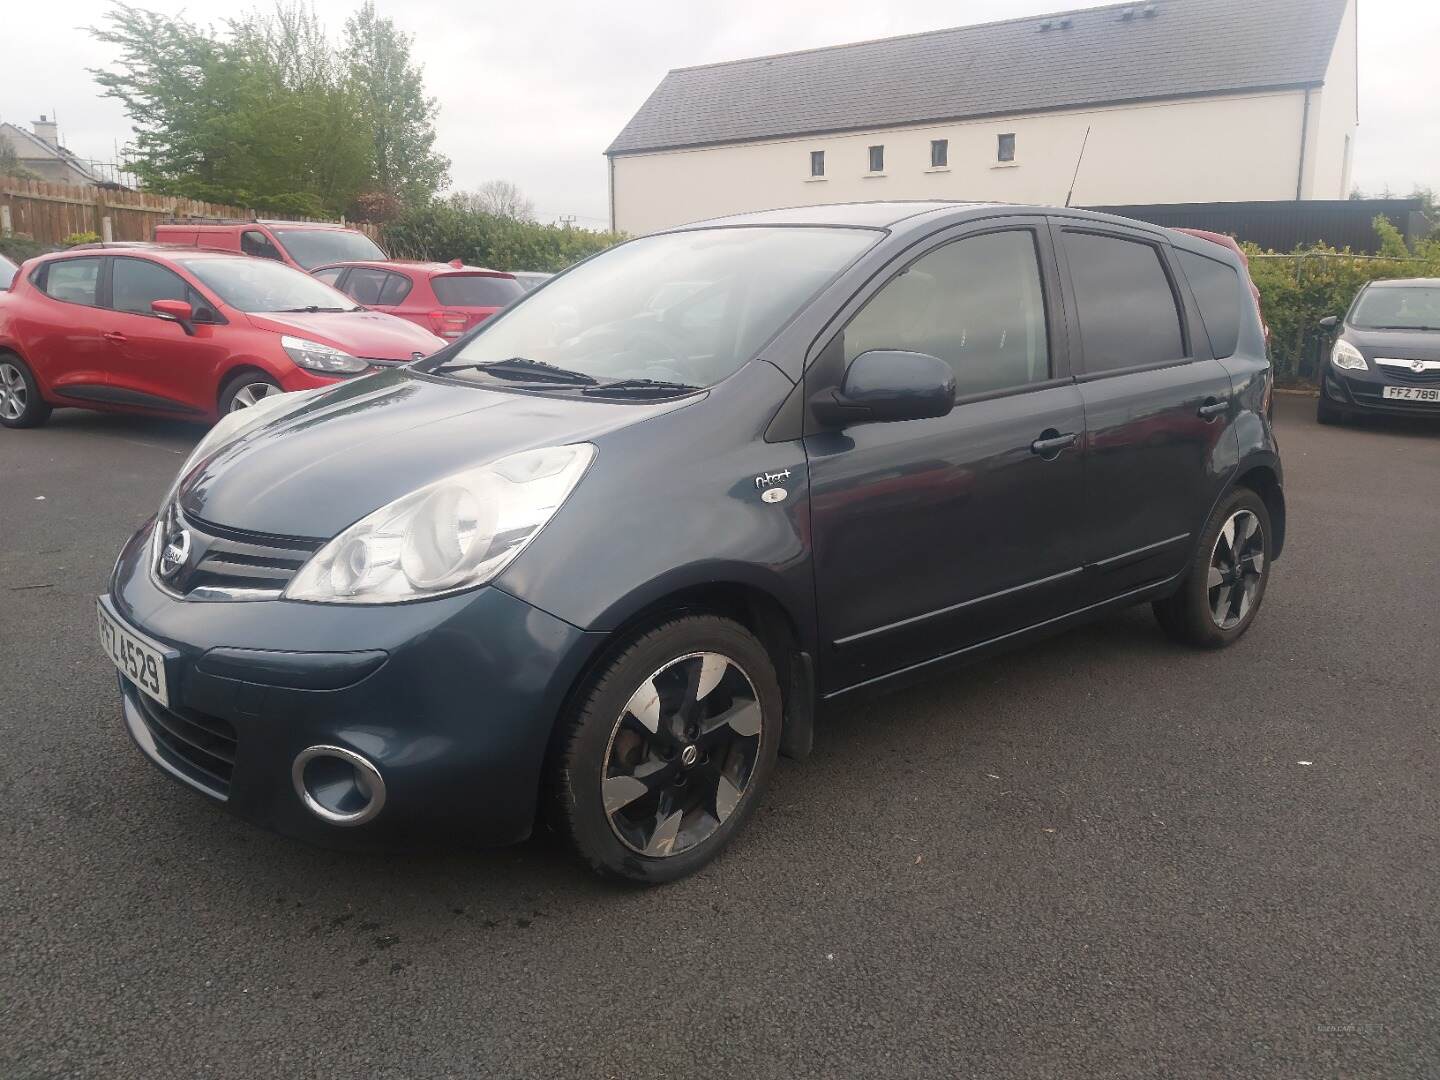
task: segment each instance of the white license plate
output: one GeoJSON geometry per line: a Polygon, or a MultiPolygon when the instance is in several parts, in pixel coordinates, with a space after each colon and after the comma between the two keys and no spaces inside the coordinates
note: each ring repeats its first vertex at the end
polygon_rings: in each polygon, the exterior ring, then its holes
{"type": "Polygon", "coordinates": [[[1424,388],[1393,386],[1385,386],[1382,392],[1383,398],[1410,401],[1440,403],[1440,388],[1424,388]]]}
{"type": "Polygon", "coordinates": [[[97,602],[98,627],[101,647],[122,674],[144,692],[165,706],[169,706],[164,653],[156,644],[138,634],[107,613],[104,606],[97,602]]]}

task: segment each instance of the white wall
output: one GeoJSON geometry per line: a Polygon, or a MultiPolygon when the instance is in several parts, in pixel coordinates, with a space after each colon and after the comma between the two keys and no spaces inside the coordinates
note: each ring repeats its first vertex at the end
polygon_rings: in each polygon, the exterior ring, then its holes
{"type": "Polygon", "coordinates": [[[1353,148],[1357,130],[1357,71],[1358,65],[1357,10],[1356,0],[1349,0],[1322,89],[1312,94],[1312,120],[1310,148],[1307,152],[1307,164],[1304,197],[1314,199],[1343,199],[1348,197],[1351,187],[1353,148]],[[1347,158],[1347,138],[1352,153],[1347,158]]]}
{"type": "MultiPolygon", "coordinates": [[[[1063,204],[1087,125],[1092,128],[1074,197],[1074,205],[1294,199],[1298,175],[1304,93],[1290,91],[1093,109],[666,152],[617,156],[612,162],[615,225],[634,235],[718,215],[769,208],[862,200],[934,198],[1063,204]],[[1005,131],[1017,135],[1017,162],[1012,168],[996,165],[996,136],[1005,131]],[[931,139],[949,139],[949,170],[929,171],[931,139]],[[885,146],[885,176],[867,177],[867,147],[880,142],[885,146]],[[813,149],[826,151],[826,180],[809,181],[809,154],[813,149]]],[[[1321,123],[1312,98],[1312,129],[1321,123]]]]}

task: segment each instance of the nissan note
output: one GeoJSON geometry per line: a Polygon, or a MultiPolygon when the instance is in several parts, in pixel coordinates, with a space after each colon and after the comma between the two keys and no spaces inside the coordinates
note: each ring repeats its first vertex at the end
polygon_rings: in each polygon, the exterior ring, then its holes
{"type": "Polygon", "coordinates": [[[629,241],[574,267],[426,360],[326,387],[271,397],[223,419],[195,449],[154,517],[125,545],[97,611],[102,646],[117,666],[125,725],[143,753],[170,776],[251,821],[321,843],[400,845],[451,831],[490,842],[517,841],[547,821],[600,873],[648,883],[676,879],[711,860],[755,812],[780,753],[803,759],[827,707],[1140,603],[1151,603],[1164,631],[1196,647],[1230,646],[1254,623],[1286,534],[1281,464],[1268,417],[1270,375],[1259,316],[1238,258],[1214,243],[1084,211],[937,203],[871,203],[775,211],[722,219],[629,241]]]}

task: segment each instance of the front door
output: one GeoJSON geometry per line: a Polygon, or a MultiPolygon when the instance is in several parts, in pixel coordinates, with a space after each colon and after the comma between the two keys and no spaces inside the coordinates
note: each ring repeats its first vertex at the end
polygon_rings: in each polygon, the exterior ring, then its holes
{"type": "Polygon", "coordinates": [[[1204,521],[1236,461],[1231,379],[1225,366],[1214,359],[1198,318],[1189,316],[1184,293],[1165,246],[1152,235],[1116,227],[1057,225],[1055,233],[1068,278],[1078,340],[1077,376],[1087,418],[1086,561],[1093,567],[1088,585],[1091,601],[1100,601],[1173,576],[1183,569],[1204,521]]]}
{"type": "Polygon", "coordinates": [[[1068,610],[1082,563],[1084,413],[1079,392],[1070,378],[1057,304],[1058,284],[1047,229],[1036,219],[1010,218],[934,239],[873,292],[806,372],[807,395],[838,384],[850,361],[868,350],[893,349],[930,353],[953,366],[958,404],[946,417],[807,432],[814,555],[821,645],[820,676],[824,692],[833,693],[1003,636],[1068,610]]]}

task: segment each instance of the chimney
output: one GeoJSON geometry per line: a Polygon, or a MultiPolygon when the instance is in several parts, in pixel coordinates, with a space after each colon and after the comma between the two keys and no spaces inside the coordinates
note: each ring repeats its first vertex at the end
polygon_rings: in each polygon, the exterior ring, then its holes
{"type": "Polygon", "coordinates": [[[35,135],[52,148],[58,147],[57,122],[48,119],[43,113],[37,121],[32,122],[32,127],[35,135]]]}

